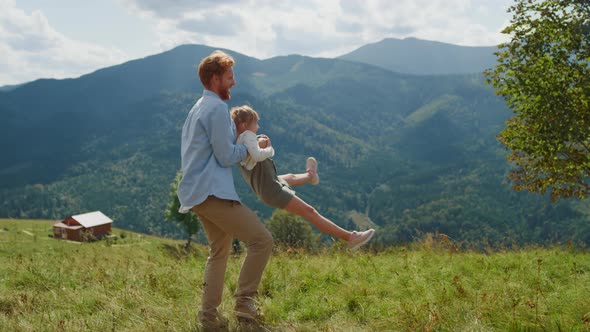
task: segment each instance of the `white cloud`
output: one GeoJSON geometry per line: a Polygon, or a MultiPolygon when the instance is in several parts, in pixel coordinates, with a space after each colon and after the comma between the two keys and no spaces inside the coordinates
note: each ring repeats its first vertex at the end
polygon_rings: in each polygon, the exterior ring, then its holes
{"type": "Polygon", "coordinates": [[[18,8],[14,0],[0,0],[0,70],[0,85],[14,84],[21,83],[43,77],[62,78],[78,76],[99,68],[125,61],[127,57],[124,53],[116,49],[92,44],[71,39],[55,30],[41,11],[34,11],[29,14],[18,8]]]}
{"type": "MultiPolygon", "coordinates": [[[[286,1],[258,0],[240,1],[234,0],[201,2],[197,5],[191,1],[162,2],[155,0],[121,0],[140,15],[146,15],[159,22],[158,36],[161,46],[167,49],[182,43],[194,43],[227,48],[252,56],[261,58],[294,53],[316,56],[337,56],[366,44],[390,37],[399,38],[414,37],[464,45],[493,45],[503,41],[497,25],[505,22],[505,17],[500,17],[490,25],[490,19],[484,16],[490,13],[489,4],[483,0],[366,0],[294,0],[286,1]]],[[[505,5],[510,0],[501,0],[505,5]]]]}
{"type": "Polygon", "coordinates": [[[235,14],[230,12],[214,12],[204,15],[200,15],[193,17],[188,17],[184,19],[177,24],[177,28],[190,32],[198,33],[200,32],[215,36],[236,36],[243,28],[244,24],[241,16],[235,14]]]}
{"type": "Polygon", "coordinates": [[[182,18],[186,12],[197,11],[199,9],[213,8],[230,4],[239,4],[242,0],[202,0],[198,1],[190,0],[174,0],[170,1],[152,0],[119,0],[132,10],[139,12],[146,15],[150,15],[162,17],[168,19],[175,19],[182,18]]]}
{"type": "MultiPolygon", "coordinates": [[[[144,30],[126,29],[127,34],[113,34],[114,29],[105,30],[98,40],[115,45],[125,45],[127,51],[136,55],[148,51],[154,53],[170,49],[181,44],[193,43],[229,49],[261,59],[294,53],[312,56],[331,57],[341,55],[364,45],[392,37],[397,38],[413,37],[463,45],[494,45],[506,40],[500,33],[508,18],[505,10],[512,0],[462,0],[255,0],[168,0],[117,0],[119,4],[104,3],[106,13],[113,7],[113,12],[122,7],[127,13],[145,24],[144,30]],[[143,51],[138,53],[133,50],[135,44],[143,51]]],[[[65,31],[57,31],[42,11],[25,11],[18,8],[15,0],[0,0],[0,85],[17,83],[41,77],[73,77],[107,66],[128,60],[128,56],[120,50],[108,45],[98,45],[68,37],[67,25],[60,25],[65,31]]],[[[65,15],[51,18],[55,20],[68,19],[65,15]]],[[[125,28],[125,20],[120,20],[121,28],[125,28]]],[[[80,17],[89,14],[80,10],[80,17]]]]}

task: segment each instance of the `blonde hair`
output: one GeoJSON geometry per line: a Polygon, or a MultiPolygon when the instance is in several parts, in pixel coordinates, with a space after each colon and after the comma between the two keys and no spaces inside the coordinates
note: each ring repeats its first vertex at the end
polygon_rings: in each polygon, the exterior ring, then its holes
{"type": "Polygon", "coordinates": [[[242,105],[244,106],[233,107],[230,112],[231,117],[235,124],[236,128],[242,123],[250,124],[253,121],[259,120],[259,116],[257,112],[248,105],[242,105]]]}
{"type": "Polygon", "coordinates": [[[198,70],[199,79],[205,88],[209,87],[211,80],[214,75],[223,75],[227,69],[232,67],[235,63],[234,58],[222,51],[216,50],[206,57],[202,59],[199,65],[198,70]]]}

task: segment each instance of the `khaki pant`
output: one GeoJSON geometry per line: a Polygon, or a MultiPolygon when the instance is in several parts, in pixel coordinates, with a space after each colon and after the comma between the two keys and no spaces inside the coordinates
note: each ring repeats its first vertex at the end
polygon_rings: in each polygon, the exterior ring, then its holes
{"type": "Polygon", "coordinates": [[[272,236],[252,210],[238,202],[220,199],[214,196],[210,196],[202,203],[193,207],[193,211],[198,215],[205,231],[210,247],[210,255],[207,261],[204,276],[202,302],[202,312],[206,314],[217,314],[217,308],[221,303],[224,284],[224,277],[227,263],[230,253],[234,236],[247,245],[247,253],[240,272],[235,296],[238,301],[242,298],[250,298],[255,296],[264,270],[272,252],[273,241],[272,236]]]}

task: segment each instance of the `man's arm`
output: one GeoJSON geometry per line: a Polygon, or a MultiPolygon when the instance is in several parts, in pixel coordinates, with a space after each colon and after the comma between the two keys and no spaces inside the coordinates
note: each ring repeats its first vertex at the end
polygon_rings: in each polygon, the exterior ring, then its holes
{"type": "Polygon", "coordinates": [[[216,105],[215,108],[206,114],[205,119],[207,131],[214,155],[222,167],[230,167],[247,157],[247,148],[243,145],[238,145],[234,144],[234,135],[231,128],[232,123],[226,107],[216,105]]]}

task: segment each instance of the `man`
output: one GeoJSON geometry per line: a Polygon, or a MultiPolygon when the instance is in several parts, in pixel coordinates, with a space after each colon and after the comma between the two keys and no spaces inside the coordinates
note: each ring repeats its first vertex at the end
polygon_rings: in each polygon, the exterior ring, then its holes
{"type": "Polygon", "coordinates": [[[232,57],[222,51],[215,51],[201,61],[198,70],[200,80],[204,87],[203,95],[191,109],[183,126],[181,147],[182,167],[183,176],[179,184],[177,193],[181,204],[180,213],[187,213],[190,209],[197,214],[202,224],[210,246],[210,254],[205,267],[201,308],[197,316],[204,327],[218,329],[227,327],[227,320],[218,313],[217,309],[221,302],[226,266],[234,236],[247,244],[247,254],[240,273],[236,293],[235,313],[238,319],[257,320],[257,311],[254,301],[263,271],[271,254],[273,243],[271,235],[253,211],[241,204],[234,185],[231,166],[248,157],[245,145],[235,145],[236,137],[235,126],[230,117],[228,107],[224,101],[230,99],[230,90],[235,84],[233,69],[234,61],[232,57]]]}

